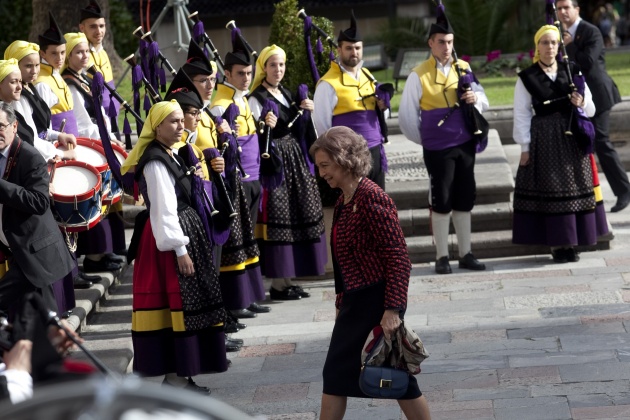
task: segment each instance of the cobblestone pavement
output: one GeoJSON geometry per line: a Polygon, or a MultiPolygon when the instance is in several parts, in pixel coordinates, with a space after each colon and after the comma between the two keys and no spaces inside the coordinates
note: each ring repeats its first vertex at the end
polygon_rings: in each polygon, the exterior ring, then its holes
{"type": "MultiPolygon", "coordinates": [[[[618,214],[608,214],[615,236],[610,250],[582,253],[578,263],[554,264],[549,255],[504,258],[485,260],[489,270],[481,274],[455,269],[452,275],[436,276],[432,264],[415,264],[412,272],[406,321],[423,339],[431,355],[422,365],[419,383],[430,404],[433,419],[499,420],[590,419],[630,419],[630,248],[630,209],[618,214]]],[[[334,320],[334,288],[331,281],[304,281],[302,285],[312,293],[311,298],[290,302],[266,302],[273,308],[271,312],[246,321],[248,327],[233,336],[245,340],[240,352],[227,354],[234,364],[226,373],[198,376],[197,383],[212,388],[212,396],[250,414],[273,420],[309,420],[318,418],[322,386],[321,373],[334,320]]],[[[120,285],[93,316],[83,334],[88,345],[111,366],[119,368],[130,355],[131,283],[132,270],[127,270],[120,285]]],[[[349,399],[346,419],[405,419],[396,403],[391,401],[366,399],[349,399]]],[[[606,183],[602,180],[608,210],[615,201],[606,183]]]]}

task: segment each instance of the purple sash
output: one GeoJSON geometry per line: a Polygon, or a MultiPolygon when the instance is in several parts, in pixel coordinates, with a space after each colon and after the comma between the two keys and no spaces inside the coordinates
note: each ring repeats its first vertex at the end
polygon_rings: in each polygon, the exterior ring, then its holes
{"type": "Polygon", "coordinates": [[[237,138],[237,143],[242,149],[240,156],[241,164],[243,169],[250,177],[241,181],[246,182],[259,180],[260,166],[260,159],[261,159],[257,134],[252,134],[250,135],[242,136],[237,138]]]}
{"type": "Polygon", "coordinates": [[[62,120],[66,119],[66,123],[63,132],[75,135],[75,137],[79,137],[79,132],[77,123],[76,118],[72,110],[67,111],[51,115],[51,122],[53,130],[60,131],[62,120]]]}
{"type": "Polygon", "coordinates": [[[362,135],[367,140],[368,148],[372,148],[382,144],[383,140],[377,115],[375,111],[355,111],[347,113],[333,116],[332,123],[333,126],[345,126],[362,135]]]}
{"type": "Polygon", "coordinates": [[[472,139],[472,136],[467,128],[462,111],[458,108],[451,114],[440,127],[438,124],[446,114],[450,112],[450,108],[440,108],[432,110],[421,110],[421,124],[420,131],[422,142],[422,146],[428,150],[442,150],[460,145],[465,143],[472,139]]]}
{"type": "Polygon", "coordinates": [[[369,111],[356,111],[333,116],[332,123],[333,126],[345,126],[362,135],[367,141],[368,148],[380,147],[381,165],[382,172],[387,172],[388,168],[387,159],[383,145],[383,139],[376,111],[367,110],[369,111]]]}

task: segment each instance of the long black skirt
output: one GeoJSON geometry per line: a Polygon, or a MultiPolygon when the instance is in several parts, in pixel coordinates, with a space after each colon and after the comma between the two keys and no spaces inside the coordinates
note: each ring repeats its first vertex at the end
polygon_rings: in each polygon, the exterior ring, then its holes
{"type": "MultiPolygon", "coordinates": [[[[384,311],[385,281],[376,285],[350,293],[344,293],[342,308],[335,323],[327,356],[323,371],[323,393],[330,395],[364,398],[373,398],[363,393],[359,386],[359,378],[362,364],[361,351],[370,332],[374,327],[380,324],[384,311]]],[[[410,375],[408,391],[401,399],[415,399],[422,395],[415,377],[410,375]]]]}

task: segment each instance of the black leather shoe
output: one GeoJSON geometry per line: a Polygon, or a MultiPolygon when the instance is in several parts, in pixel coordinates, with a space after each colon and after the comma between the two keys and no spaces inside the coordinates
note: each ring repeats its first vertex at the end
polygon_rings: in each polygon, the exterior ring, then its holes
{"type": "Polygon", "coordinates": [[[102,280],[102,278],[100,276],[96,275],[89,275],[82,271],[79,271],[79,275],[82,279],[86,281],[90,281],[94,283],[101,282],[102,280]]]}
{"type": "Polygon", "coordinates": [[[243,339],[241,339],[229,337],[228,339],[229,341],[239,345],[243,345],[244,342],[243,339]]]}
{"type": "Polygon", "coordinates": [[[452,272],[451,266],[450,266],[448,257],[446,256],[440,258],[436,261],[435,268],[435,272],[438,274],[451,274],[452,272]]]}
{"type": "Polygon", "coordinates": [[[113,272],[121,269],[121,265],[117,263],[111,262],[104,258],[98,261],[95,261],[85,258],[83,262],[83,270],[86,272],[98,272],[109,271],[113,272]]]}
{"type": "Polygon", "coordinates": [[[630,193],[626,193],[619,196],[615,205],[611,208],[610,212],[618,212],[625,209],[629,204],[630,206],[630,193]]]}
{"type": "Polygon", "coordinates": [[[267,313],[271,311],[271,307],[259,305],[259,304],[255,302],[251,304],[250,305],[247,309],[248,310],[255,313],[267,313]]]}
{"type": "Polygon", "coordinates": [[[190,376],[188,379],[188,384],[183,388],[185,389],[204,394],[209,394],[211,393],[210,388],[203,386],[201,386],[194,382],[192,378],[190,376]]]}
{"type": "Polygon", "coordinates": [[[235,352],[240,350],[242,346],[233,342],[226,338],[225,344],[226,352],[235,352]]]}
{"type": "Polygon", "coordinates": [[[73,279],[73,287],[76,289],[86,289],[90,288],[93,284],[93,282],[84,280],[79,276],[78,276],[73,279]]]}
{"type": "Polygon", "coordinates": [[[118,255],[114,253],[108,253],[103,256],[103,258],[104,258],[111,262],[117,263],[118,264],[122,264],[125,260],[126,259],[122,256],[118,255]]]}
{"type": "Polygon", "coordinates": [[[238,319],[243,318],[253,318],[257,317],[257,314],[247,309],[241,309],[237,310],[232,310],[230,311],[232,315],[238,319]]]}
{"type": "Polygon", "coordinates": [[[557,248],[559,249],[552,250],[551,252],[553,259],[554,262],[559,263],[567,263],[568,259],[567,250],[562,248],[557,248]]]}
{"type": "Polygon", "coordinates": [[[307,298],[311,296],[312,295],[308,292],[304,291],[304,290],[301,286],[297,285],[293,285],[288,288],[292,290],[296,293],[302,298],[307,298]]]}
{"type": "Polygon", "coordinates": [[[565,249],[565,254],[568,262],[578,262],[580,259],[578,252],[573,248],[567,248],[569,249],[565,249]]]}
{"type": "Polygon", "coordinates": [[[459,269],[465,269],[477,271],[482,271],[486,269],[485,263],[482,263],[475,258],[471,252],[468,252],[464,257],[459,259],[459,269]]]}
{"type": "Polygon", "coordinates": [[[294,290],[289,287],[282,291],[278,291],[272,287],[270,289],[270,299],[275,300],[296,300],[301,299],[301,296],[294,290]]]}

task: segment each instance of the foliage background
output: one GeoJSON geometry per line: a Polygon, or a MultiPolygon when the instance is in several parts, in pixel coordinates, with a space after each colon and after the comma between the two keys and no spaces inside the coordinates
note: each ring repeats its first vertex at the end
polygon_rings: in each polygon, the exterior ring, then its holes
{"type": "MultiPolygon", "coordinates": [[[[297,0],[283,0],[275,5],[275,10],[272,20],[268,45],[275,44],[282,47],[287,55],[287,64],[284,78],[282,84],[294,93],[300,83],[307,83],[310,93],[314,92],[315,83],[312,78],[304,43],[304,21],[296,15],[300,8],[297,0]]],[[[324,44],[324,54],[319,60],[315,49],[317,38],[312,30],[311,39],[313,51],[320,76],[329,70],[329,54],[332,48],[322,40],[324,44]]],[[[311,16],[314,24],[323,30],[334,39],[336,39],[332,22],[325,18],[311,16]]]]}

